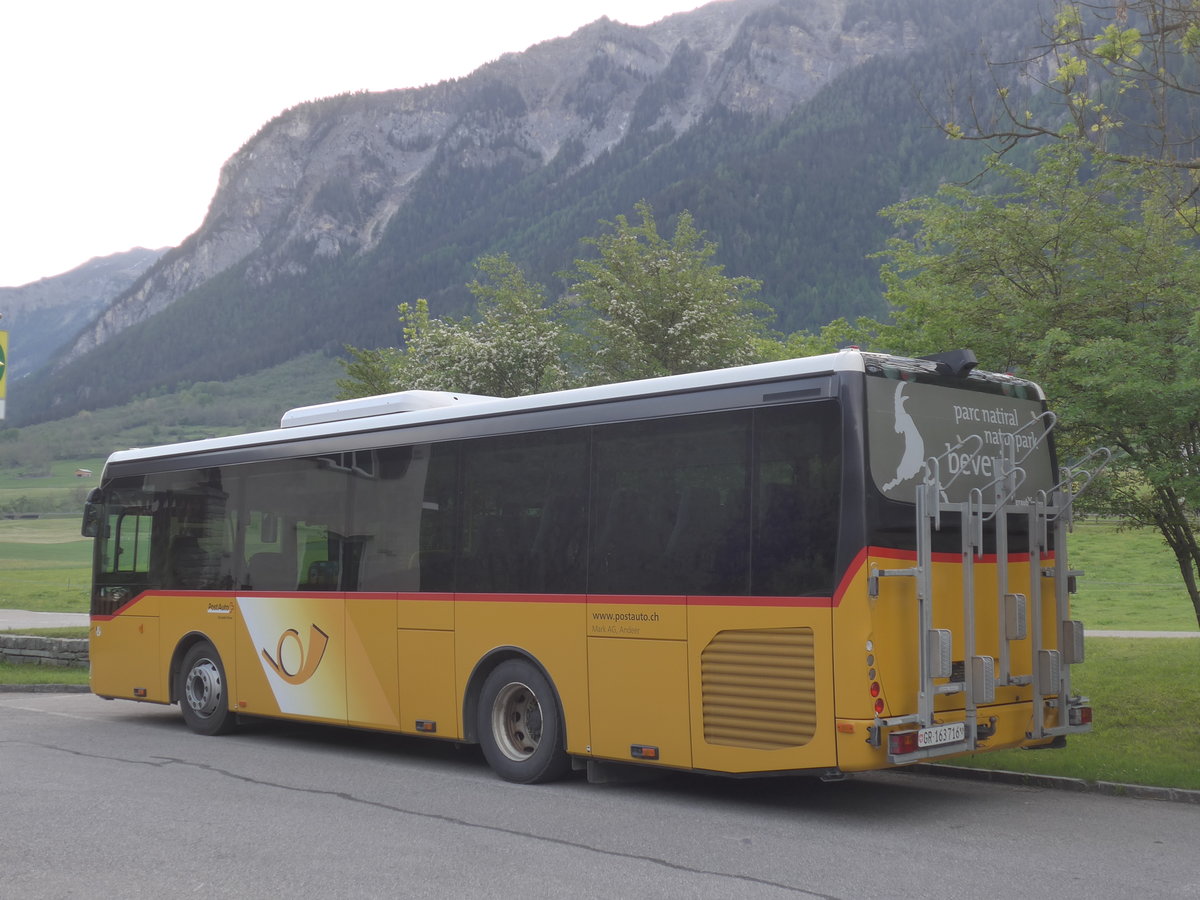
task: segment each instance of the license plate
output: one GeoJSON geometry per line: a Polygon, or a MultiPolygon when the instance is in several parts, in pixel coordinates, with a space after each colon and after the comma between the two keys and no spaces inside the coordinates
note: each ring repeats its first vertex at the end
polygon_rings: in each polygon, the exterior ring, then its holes
{"type": "Polygon", "coordinates": [[[925,748],[961,742],[965,739],[965,723],[960,722],[924,728],[918,731],[917,744],[919,748],[925,748]]]}

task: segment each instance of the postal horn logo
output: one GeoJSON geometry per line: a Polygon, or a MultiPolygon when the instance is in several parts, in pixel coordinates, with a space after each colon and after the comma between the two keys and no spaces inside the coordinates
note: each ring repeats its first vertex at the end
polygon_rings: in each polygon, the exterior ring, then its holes
{"type": "Polygon", "coordinates": [[[274,657],[265,649],[261,650],[262,656],[266,662],[277,675],[288,684],[297,685],[307,682],[315,673],[324,655],[329,639],[328,635],[313,623],[310,627],[308,645],[306,649],[298,631],[293,628],[286,629],[279,638],[274,657]]]}

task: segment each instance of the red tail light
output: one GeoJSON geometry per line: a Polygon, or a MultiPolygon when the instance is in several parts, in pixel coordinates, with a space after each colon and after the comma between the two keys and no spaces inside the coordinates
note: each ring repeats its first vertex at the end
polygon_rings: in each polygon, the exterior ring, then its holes
{"type": "Polygon", "coordinates": [[[1092,723],[1092,708],[1089,706],[1076,706],[1069,709],[1068,718],[1070,726],[1078,726],[1092,723]]]}
{"type": "Polygon", "coordinates": [[[905,755],[918,751],[918,731],[907,731],[905,732],[892,732],[889,736],[889,753],[894,756],[905,755]]]}

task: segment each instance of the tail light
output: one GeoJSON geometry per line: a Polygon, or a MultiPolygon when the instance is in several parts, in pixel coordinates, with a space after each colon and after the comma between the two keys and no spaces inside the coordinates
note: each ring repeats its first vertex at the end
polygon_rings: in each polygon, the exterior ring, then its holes
{"type": "Polygon", "coordinates": [[[888,735],[889,747],[889,754],[893,756],[906,755],[918,751],[918,731],[906,731],[904,732],[893,732],[888,735]]]}

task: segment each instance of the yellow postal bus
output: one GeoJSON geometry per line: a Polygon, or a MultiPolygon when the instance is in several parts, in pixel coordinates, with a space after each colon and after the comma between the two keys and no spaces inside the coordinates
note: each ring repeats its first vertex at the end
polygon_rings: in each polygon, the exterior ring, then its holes
{"type": "Polygon", "coordinates": [[[988,749],[1053,745],[1090,728],[1091,707],[1070,689],[1070,666],[1082,659],[1082,627],[1070,617],[1064,536],[1080,471],[1059,475],[1050,434],[1054,420],[1037,385],[1011,376],[977,372],[968,351],[915,360],[848,350],[831,355],[510,399],[415,391],[291,410],[278,430],[114,453],[85,509],[84,533],[95,537],[90,686],[98,696],[180,705],[186,724],[204,735],[229,731],[242,716],[279,717],[478,743],[498,775],[516,782],[539,782],[609,761],[731,774],[802,773],[831,776],[988,749]]]}

